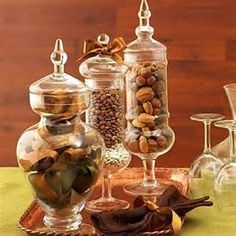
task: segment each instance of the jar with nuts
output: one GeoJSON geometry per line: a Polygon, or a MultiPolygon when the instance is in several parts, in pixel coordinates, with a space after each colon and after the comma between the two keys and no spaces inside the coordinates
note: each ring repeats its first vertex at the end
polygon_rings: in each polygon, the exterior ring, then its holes
{"type": "Polygon", "coordinates": [[[128,69],[127,66],[117,62],[112,55],[107,54],[107,50],[112,47],[114,40],[109,43],[109,36],[105,34],[98,35],[97,43],[102,48],[100,53],[97,55],[89,58],[80,65],[80,72],[85,80],[85,84],[89,87],[91,95],[90,104],[89,108],[86,113],[86,122],[99,131],[99,133],[103,136],[105,144],[104,159],[104,166],[103,170],[104,182],[102,188],[102,197],[96,200],[88,202],[86,205],[86,209],[93,212],[98,212],[106,210],[124,209],[129,207],[129,202],[119,199],[113,198],[111,194],[111,177],[113,173],[120,171],[127,167],[130,161],[130,154],[125,148],[123,144],[125,129],[125,88],[124,81],[125,75],[128,69]]]}
{"type": "Polygon", "coordinates": [[[30,87],[30,103],[33,110],[41,116],[39,123],[27,129],[21,136],[17,144],[17,156],[18,162],[31,186],[35,197],[40,206],[45,212],[44,223],[53,231],[63,233],[67,231],[93,232],[92,226],[81,224],[82,218],[80,213],[83,209],[88,198],[91,194],[95,186],[103,166],[102,152],[104,145],[101,135],[94,129],[82,122],[80,118],[80,113],[84,111],[89,105],[89,90],[82,82],[64,72],[64,65],[67,59],[67,55],[64,51],[62,41],[58,39],[56,42],[54,51],[51,55],[51,59],[54,65],[54,72],[34,83],[30,87]]]}
{"type": "Polygon", "coordinates": [[[143,162],[144,170],[144,180],[140,183],[124,186],[124,190],[129,193],[135,195],[139,195],[156,196],[160,194],[165,190],[166,186],[156,181],[155,174],[155,161],[157,158],[170,150],[174,143],[175,137],[173,130],[170,128],[168,120],[170,115],[168,109],[167,84],[167,48],[162,44],[153,39],[154,29],[150,26],[149,21],[151,16],[151,12],[148,5],[147,0],[141,0],[141,6],[138,14],[139,18],[139,25],[136,29],[137,40],[130,43],[124,53],[124,58],[125,62],[129,67],[129,71],[126,77],[126,108],[127,110],[126,117],[128,124],[125,140],[125,144],[128,151],[132,154],[140,157],[143,162]]]}

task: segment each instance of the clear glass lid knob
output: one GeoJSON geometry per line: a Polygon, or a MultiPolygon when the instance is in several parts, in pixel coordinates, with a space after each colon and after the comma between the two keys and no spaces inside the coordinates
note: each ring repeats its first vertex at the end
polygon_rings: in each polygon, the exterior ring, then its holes
{"type": "Polygon", "coordinates": [[[141,33],[142,31],[147,32],[153,33],[154,31],[153,27],[150,26],[151,10],[150,12],[149,6],[147,0],[141,0],[140,8],[138,13],[139,23],[139,27],[136,28],[136,33],[137,35],[141,33]]]}
{"type": "Polygon", "coordinates": [[[109,41],[110,41],[110,37],[106,34],[102,33],[103,34],[98,35],[97,39],[98,43],[100,43],[102,45],[108,45],[109,41]]]}
{"type": "Polygon", "coordinates": [[[56,41],[54,50],[51,55],[51,60],[54,65],[54,75],[63,74],[64,72],[64,66],[67,61],[68,58],[66,52],[64,50],[63,44],[61,39],[57,39],[56,41]]]}

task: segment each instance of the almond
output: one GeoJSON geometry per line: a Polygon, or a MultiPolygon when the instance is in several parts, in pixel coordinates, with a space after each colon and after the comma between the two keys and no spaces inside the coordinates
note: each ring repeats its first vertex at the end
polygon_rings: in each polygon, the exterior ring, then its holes
{"type": "Polygon", "coordinates": [[[150,124],[151,123],[152,125],[153,121],[154,123],[155,117],[149,114],[145,113],[141,113],[138,118],[138,120],[142,123],[146,124],[150,124]]]}
{"type": "Polygon", "coordinates": [[[151,87],[146,87],[148,86],[144,87],[143,87],[139,89],[136,93],[136,98],[140,101],[144,103],[149,101],[153,99],[154,95],[154,93],[151,87]]]}
{"type": "Polygon", "coordinates": [[[139,148],[142,153],[148,153],[149,149],[148,143],[146,138],[144,136],[140,136],[139,141],[139,148]]]}
{"type": "Polygon", "coordinates": [[[142,132],[146,133],[144,132],[150,132],[150,129],[148,127],[144,127],[143,129],[142,127],[142,132]]]}
{"type": "Polygon", "coordinates": [[[140,121],[139,121],[138,117],[136,120],[135,118],[132,122],[133,125],[138,128],[142,128],[146,126],[146,124],[145,124],[140,121]]]}
{"type": "Polygon", "coordinates": [[[149,114],[152,115],[153,113],[153,108],[151,102],[147,102],[143,104],[144,111],[149,114]]]}

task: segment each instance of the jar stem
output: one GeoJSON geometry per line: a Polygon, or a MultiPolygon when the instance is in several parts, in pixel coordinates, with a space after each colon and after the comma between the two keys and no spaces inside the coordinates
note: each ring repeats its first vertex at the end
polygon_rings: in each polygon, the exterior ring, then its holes
{"type": "Polygon", "coordinates": [[[211,121],[207,120],[205,120],[204,123],[204,154],[208,154],[211,153],[211,136],[210,138],[211,132],[211,121]]]}
{"type": "Polygon", "coordinates": [[[142,160],[143,162],[144,171],[144,175],[143,182],[144,186],[155,186],[157,185],[157,181],[155,175],[155,159],[146,159],[142,160]]]}
{"type": "Polygon", "coordinates": [[[103,178],[102,193],[102,198],[109,199],[113,198],[112,197],[111,192],[111,175],[104,175],[103,178]]]}

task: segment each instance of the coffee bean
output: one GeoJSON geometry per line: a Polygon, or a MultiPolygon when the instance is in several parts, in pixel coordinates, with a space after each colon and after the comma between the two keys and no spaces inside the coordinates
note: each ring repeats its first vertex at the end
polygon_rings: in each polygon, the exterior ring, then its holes
{"type": "Polygon", "coordinates": [[[104,137],[105,145],[109,148],[121,142],[123,137],[124,129],[124,117],[123,113],[124,109],[124,94],[123,90],[119,89],[94,89],[91,94],[91,104],[88,110],[88,119],[89,123],[99,131],[102,135],[104,137]]]}

